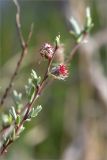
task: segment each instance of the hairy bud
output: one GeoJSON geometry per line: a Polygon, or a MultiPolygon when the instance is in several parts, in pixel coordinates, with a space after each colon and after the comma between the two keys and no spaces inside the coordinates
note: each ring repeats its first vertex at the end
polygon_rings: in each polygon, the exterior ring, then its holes
{"type": "Polygon", "coordinates": [[[48,43],[44,43],[46,44],[43,44],[40,50],[40,53],[42,57],[46,57],[45,58],[50,60],[52,58],[54,51],[54,47],[48,43]]]}
{"type": "Polygon", "coordinates": [[[52,68],[51,73],[56,79],[60,79],[65,80],[63,79],[67,78],[69,73],[68,74],[68,69],[66,65],[64,64],[60,64],[57,66],[52,68]]]}

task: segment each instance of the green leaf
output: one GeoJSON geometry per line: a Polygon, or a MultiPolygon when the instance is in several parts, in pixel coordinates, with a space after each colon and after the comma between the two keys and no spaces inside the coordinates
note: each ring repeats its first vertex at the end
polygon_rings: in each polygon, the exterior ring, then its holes
{"type": "Polygon", "coordinates": [[[15,89],[13,92],[13,97],[16,107],[21,101],[22,97],[22,93],[18,93],[15,89]]]}
{"type": "Polygon", "coordinates": [[[71,29],[70,34],[76,39],[77,38],[77,34],[73,31],[71,29]]]}
{"type": "Polygon", "coordinates": [[[92,22],[91,14],[90,9],[88,6],[86,9],[86,21],[88,27],[89,25],[89,28],[92,22]]]}
{"type": "Polygon", "coordinates": [[[87,7],[86,10],[86,23],[84,28],[85,32],[90,32],[90,31],[94,25],[92,21],[91,12],[89,7],[87,7]]]}
{"type": "Polygon", "coordinates": [[[9,124],[11,124],[13,120],[13,118],[11,114],[9,112],[8,118],[9,124]]]}
{"type": "Polygon", "coordinates": [[[8,115],[4,114],[2,114],[2,120],[4,124],[9,122],[8,115]]]}
{"type": "Polygon", "coordinates": [[[39,85],[41,80],[41,79],[40,75],[37,80],[37,85],[39,85]]]}
{"type": "Polygon", "coordinates": [[[77,38],[77,43],[80,43],[83,39],[84,35],[85,34],[81,32],[81,33],[77,38]]]}
{"type": "Polygon", "coordinates": [[[18,93],[15,89],[13,92],[13,94],[14,98],[18,101],[20,101],[22,98],[22,93],[18,93]]]}
{"type": "Polygon", "coordinates": [[[19,105],[18,103],[16,107],[17,113],[20,113],[23,106],[20,102],[19,105]]]}
{"type": "Polygon", "coordinates": [[[30,77],[28,80],[28,84],[31,85],[32,85],[32,79],[30,77]]]}
{"type": "Polygon", "coordinates": [[[33,85],[36,86],[40,83],[41,79],[40,75],[39,77],[38,77],[35,71],[32,69],[31,76],[33,85]]]}
{"type": "Polygon", "coordinates": [[[14,107],[12,106],[10,110],[9,111],[9,112],[12,116],[15,121],[17,119],[17,115],[14,107]]]}
{"type": "Polygon", "coordinates": [[[33,107],[31,113],[31,117],[36,117],[41,110],[42,110],[42,106],[40,105],[39,105],[34,109],[33,107]]]}
{"type": "Polygon", "coordinates": [[[9,126],[12,122],[12,117],[9,113],[9,115],[5,114],[2,114],[2,125],[5,127],[9,126]]]}
{"type": "Polygon", "coordinates": [[[29,100],[31,103],[33,99],[35,94],[35,88],[32,86],[29,93],[29,100]]]}
{"type": "Polygon", "coordinates": [[[28,79],[28,85],[25,86],[26,93],[28,97],[28,100],[31,102],[34,97],[35,92],[36,88],[39,84],[41,80],[41,79],[40,75],[39,78],[34,70],[32,70],[31,74],[31,78],[28,79]]]}
{"type": "Polygon", "coordinates": [[[35,71],[32,69],[31,75],[32,79],[37,79],[38,77],[35,71]]]}
{"type": "Polygon", "coordinates": [[[57,36],[56,37],[55,41],[56,45],[56,46],[60,46],[60,35],[59,35],[57,36]]]}
{"type": "Polygon", "coordinates": [[[16,125],[19,125],[21,121],[21,119],[20,115],[17,115],[16,121],[16,125]]]}
{"type": "Polygon", "coordinates": [[[70,22],[71,24],[73,29],[73,33],[76,37],[81,33],[81,29],[77,21],[74,17],[72,17],[70,18],[70,22]]]}
{"type": "Polygon", "coordinates": [[[31,121],[31,118],[27,118],[26,121],[29,122],[31,121]]]}

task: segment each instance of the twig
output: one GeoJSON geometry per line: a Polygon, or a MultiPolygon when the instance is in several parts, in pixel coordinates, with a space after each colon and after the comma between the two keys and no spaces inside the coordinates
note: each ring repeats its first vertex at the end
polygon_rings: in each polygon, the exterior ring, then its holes
{"type": "Polygon", "coordinates": [[[20,43],[23,49],[25,46],[25,41],[21,30],[21,26],[20,15],[20,7],[17,0],[13,0],[14,4],[15,4],[17,9],[16,18],[16,25],[19,36],[20,40],[20,43]]]}
{"type": "MultiPolygon", "coordinates": [[[[40,86],[35,87],[35,89],[36,91],[34,96],[31,102],[29,103],[28,101],[27,105],[25,105],[23,113],[24,111],[25,113],[22,120],[18,126],[17,125],[16,127],[14,123],[15,132],[16,137],[17,136],[20,129],[23,125],[28,117],[29,113],[30,109],[31,111],[32,106],[35,101],[40,95],[43,90],[47,79],[49,75],[48,76],[50,68],[55,55],[56,51],[58,47],[57,45],[56,45],[51,61],[50,59],[45,73],[43,79],[39,85],[40,86]]],[[[1,149],[0,154],[3,155],[4,153],[10,145],[11,144],[14,142],[12,140],[8,140],[10,141],[5,145],[3,145],[1,149]]]]}
{"type": "Polygon", "coordinates": [[[81,45],[81,43],[76,43],[76,44],[70,54],[65,62],[66,64],[70,63],[74,55],[80,47],[81,45]]]}
{"type": "Polygon", "coordinates": [[[22,52],[18,61],[16,67],[12,76],[11,77],[8,87],[6,88],[4,93],[2,97],[0,102],[0,106],[1,106],[3,105],[6,98],[12,86],[12,84],[18,72],[20,67],[25,55],[27,54],[28,50],[28,45],[32,35],[33,29],[33,23],[31,26],[27,41],[26,43],[25,41],[21,30],[20,15],[20,8],[18,3],[17,0],[13,0],[13,1],[15,4],[17,9],[16,18],[16,25],[19,37],[22,50],[22,52]]]}
{"type": "Polygon", "coordinates": [[[71,61],[74,55],[82,45],[83,44],[85,43],[85,40],[88,35],[87,36],[87,32],[86,34],[84,31],[83,36],[81,40],[81,42],[75,44],[74,48],[73,49],[67,58],[65,62],[67,64],[69,64],[71,61]]]}
{"type": "Polygon", "coordinates": [[[32,22],[30,29],[30,30],[27,41],[27,45],[28,45],[32,36],[34,25],[32,22]]]}

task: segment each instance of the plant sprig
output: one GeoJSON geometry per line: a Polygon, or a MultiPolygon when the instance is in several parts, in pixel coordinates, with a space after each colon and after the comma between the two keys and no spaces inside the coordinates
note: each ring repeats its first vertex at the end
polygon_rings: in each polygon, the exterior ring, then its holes
{"type": "MultiPolygon", "coordinates": [[[[17,91],[13,91],[15,106],[15,108],[13,105],[9,111],[9,114],[7,116],[9,122],[9,115],[11,115],[12,119],[11,123],[8,125],[11,125],[7,128],[6,132],[11,129],[10,128],[12,125],[13,127],[10,133],[5,136],[5,140],[3,139],[1,150],[1,155],[7,150],[8,146],[14,142],[14,140],[15,140],[19,137],[21,132],[25,129],[24,124],[26,122],[31,120],[31,118],[36,117],[41,110],[42,109],[41,105],[40,105],[35,108],[32,107],[35,101],[37,100],[41,93],[44,88],[45,84],[45,83],[47,79],[50,75],[49,72],[50,74],[51,65],[55,55],[57,48],[58,48],[57,43],[58,38],[56,41],[56,45],[54,49],[53,55],[51,59],[51,60],[48,61],[48,65],[42,81],[39,80],[41,80],[40,76],[37,76],[36,72],[33,70],[32,69],[31,76],[28,81],[28,85],[26,85],[26,93],[28,98],[28,102],[24,107],[23,106],[24,110],[19,112],[19,106],[22,106],[21,101],[20,103],[22,96],[20,92],[18,95],[17,91]]],[[[3,137],[5,135],[4,133],[3,137]]]]}
{"type": "MultiPolygon", "coordinates": [[[[46,43],[41,47],[40,52],[41,56],[46,58],[48,60],[48,64],[46,68],[46,70],[42,79],[40,78],[42,77],[38,76],[36,72],[32,69],[30,77],[28,80],[28,84],[25,87],[27,100],[27,104],[23,105],[22,102],[22,94],[17,92],[18,91],[14,90],[13,93],[14,106],[11,106],[9,113],[2,115],[2,128],[0,136],[1,136],[0,151],[1,155],[2,155],[6,152],[8,147],[18,138],[19,138],[21,133],[24,131],[25,127],[25,123],[31,121],[32,118],[36,117],[41,110],[42,110],[42,106],[40,105],[35,106],[37,107],[33,107],[34,103],[40,96],[44,89],[46,85],[47,80],[50,76],[55,79],[63,80],[68,77],[69,72],[68,71],[67,65],[71,62],[73,56],[84,41],[84,40],[89,32],[93,25],[91,17],[89,7],[86,11],[86,23],[83,30],[80,30],[80,29],[76,20],[72,18],[71,22],[74,27],[74,31],[72,32],[76,40],[76,44],[73,49],[64,63],[57,64],[57,65],[53,67],[53,61],[56,53],[60,47],[60,35],[57,36],[55,40],[55,46],[53,46],[48,43],[46,43]]],[[[2,99],[1,100],[1,104],[5,103],[4,102],[5,97],[6,98],[8,93],[11,88],[12,83],[18,71],[23,59],[25,54],[26,54],[27,50],[28,43],[32,34],[32,30],[29,34],[27,42],[25,42],[25,41],[22,34],[20,20],[20,8],[18,2],[17,4],[17,0],[13,0],[17,8],[16,18],[16,22],[22,48],[22,53],[14,73],[10,81],[9,87],[7,89],[2,99]]]]}

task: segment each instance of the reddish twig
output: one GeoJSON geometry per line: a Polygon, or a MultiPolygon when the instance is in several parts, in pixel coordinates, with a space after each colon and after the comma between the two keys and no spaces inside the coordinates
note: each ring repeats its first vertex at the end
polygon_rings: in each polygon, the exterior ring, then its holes
{"type": "Polygon", "coordinates": [[[66,64],[70,63],[74,55],[80,47],[81,45],[81,43],[76,43],[76,44],[68,57],[65,62],[66,64]]]}
{"type": "Polygon", "coordinates": [[[75,45],[73,49],[67,58],[65,62],[67,64],[69,64],[71,61],[73,57],[78,50],[81,46],[81,45],[85,43],[85,40],[88,35],[86,35],[88,34],[84,32],[83,35],[81,42],[75,44],[75,45]]]}
{"type": "MultiPolygon", "coordinates": [[[[39,87],[38,85],[35,89],[36,91],[34,96],[31,102],[30,103],[28,102],[26,106],[25,104],[24,110],[25,114],[24,114],[23,118],[18,126],[17,125],[16,127],[14,123],[15,133],[16,137],[17,136],[20,129],[22,127],[29,115],[30,109],[31,111],[32,106],[35,101],[40,95],[43,90],[47,79],[49,75],[48,76],[50,68],[55,55],[56,51],[58,47],[57,44],[54,50],[53,57],[52,55],[51,61],[50,59],[45,73],[43,79],[39,85],[39,87]]],[[[4,144],[1,149],[0,154],[3,155],[4,153],[10,145],[11,144],[14,142],[11,140],[9,140],[9,141],[6,145],[4,144]]]]}

